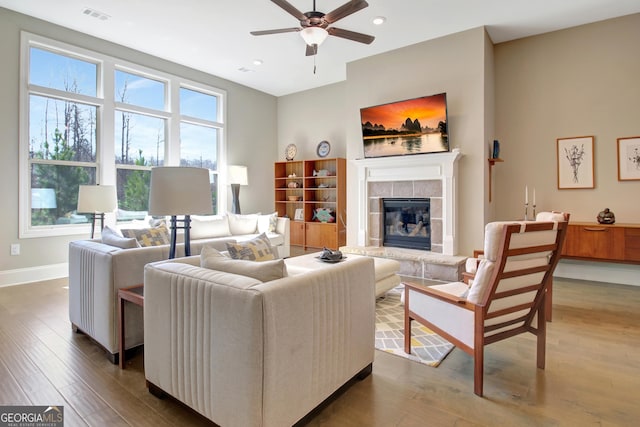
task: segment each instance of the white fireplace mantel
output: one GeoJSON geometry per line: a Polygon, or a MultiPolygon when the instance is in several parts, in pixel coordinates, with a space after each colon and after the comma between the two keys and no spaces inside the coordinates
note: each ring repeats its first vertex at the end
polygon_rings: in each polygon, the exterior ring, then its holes
{"type": "Polygon", "coordinates": [[[416,155],[362,159],[353,161],[358,170],[358,213],[357,217],[358,235],[358,246],[366,246],[369,233],[369,222],[368,183],[373,182],[407,181],[428,180],[441,180],[443,195],[443,255],[456,255],[458,248],[458,238],[456,233],[457,223],[457,162],[462,155],[458,149],[454,149],[450,152],[416,155]]]}

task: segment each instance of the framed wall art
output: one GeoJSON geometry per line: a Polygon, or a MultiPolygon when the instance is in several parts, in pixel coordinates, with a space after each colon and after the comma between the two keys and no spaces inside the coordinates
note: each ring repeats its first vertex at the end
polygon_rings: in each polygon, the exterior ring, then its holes
{"type": "Polygon", "coordinates": [[[581,136],[583,137],[561,138],[557,138],[557,159],[558,189],[591,189],[595,187],[594,174],[594,136],[581,136]]]}
{"type": "Polygon", "coordinates": [[[617,138],[618,168],[618,181],[633,180],[640,180],[640,136],[634,137],[617,138]]]}

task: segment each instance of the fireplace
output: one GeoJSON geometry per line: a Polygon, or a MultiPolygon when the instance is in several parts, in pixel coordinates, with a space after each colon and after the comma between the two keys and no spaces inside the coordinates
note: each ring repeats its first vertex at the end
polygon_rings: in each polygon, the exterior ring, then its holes
{"type": "Polygon", "coordinates": [[[462,154],[455,148],[450,152],[419,155],[361,159],[353,160],[357,167],[358,176],[357,193],[357,204],[351,217],[355,219],[355,227],[357,227],[357,246],[384,247],[382,231],[384,225],[382,214],[383,209],[381,199],[388,198],[422,198],[429,199],[430,226],[429,230],[430,246],[429,251],[446,255],[455,255],[458,249],[457,222],[457,163],[462,154]]]}
{"type": "Polygon", "coordinates": [[[413,249],[431,250],[431,231],[430,198],[383,198],[382,203],[383,245],[388,246],[413,249]]]}

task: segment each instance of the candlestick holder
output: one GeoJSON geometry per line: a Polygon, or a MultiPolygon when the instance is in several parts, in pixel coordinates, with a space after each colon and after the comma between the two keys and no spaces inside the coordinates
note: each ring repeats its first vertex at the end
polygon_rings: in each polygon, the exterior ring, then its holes
{"type": "Polygon", "coordinates": [[[526,204],[525,202],[525,207],[524,220],[527,221],[528,219],[528,205],[529,207],[528,201],[526,204]]]}

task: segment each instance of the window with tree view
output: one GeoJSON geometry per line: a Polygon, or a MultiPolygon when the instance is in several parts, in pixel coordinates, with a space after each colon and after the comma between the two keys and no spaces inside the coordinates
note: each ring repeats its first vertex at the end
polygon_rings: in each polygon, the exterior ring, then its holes
{"type": "Polygon", "coordinates": [[[33,35],[24,33],[22,49],[27,60],[23,62],[22,110],[28,137],[23,139],[21,161],[21,224],[22,237],[78,233],[78,227],[89,224],[91,213],[77,212],[78,186],[86,184],[116,185],[119,207],[112,218],[120,222],[147,217],[150,173],[152,167],[165,165],[202,167],[210,170],[213,207],[217,212],[218,190],[218,160],[224,127],[220,108],[224,101],[224,91],[185,80],[181,78],[33,35]],[[105,88],[112,88],[108,94],[105,88]]]}

